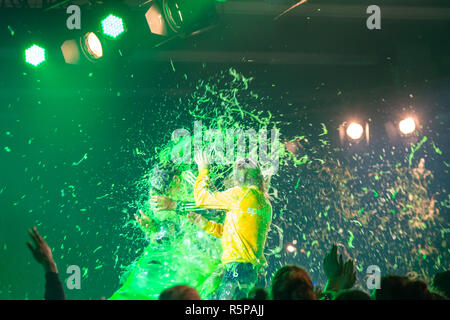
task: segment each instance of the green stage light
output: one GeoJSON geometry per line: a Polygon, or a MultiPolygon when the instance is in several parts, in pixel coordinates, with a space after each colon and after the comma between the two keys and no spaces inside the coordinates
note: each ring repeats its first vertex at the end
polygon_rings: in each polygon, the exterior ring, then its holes
{"type": "Polygon", "coordinates": [[[26,62],[36,67],[38,66],[46,60],[45,49],[38,46],[38,45],[35,44],[25,50],[25,58],[26,62]]]}
{"type": "Polygon", "coordinates": [[[115,39],[116,38],[120,35],[125,32],[125,26],[122,18],[116,16],[112,14],[111,14],[105,18],[101,23],[102,27],[102,31],[104,35],[108,36],[115,39]]]}

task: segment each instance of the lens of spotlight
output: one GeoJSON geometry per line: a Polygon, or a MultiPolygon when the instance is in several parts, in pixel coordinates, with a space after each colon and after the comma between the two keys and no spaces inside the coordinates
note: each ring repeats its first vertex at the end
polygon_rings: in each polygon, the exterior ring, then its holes
{"type": "Polygon", "coordinates": [[[83,38],[83,50],[88,59],[93,60],[95,60],[100,59],[103,55],[103,50],[102,45],[99,39],[96,34],[92,32],[88,32],[83,38]]]}
{"type": "Polygon", "coordinates": [[[103,55],[103,50],[102,45],[99,39],[94,33],[90,32],[89,34],[88,32],[86,39],[87,47],[90,53],[97,59],[102,57],[103,55]]]}
{"type": "Polygon", "coordinates": [[[362,136],[364,131],[362,126],[360,124],[356,123],[351,123],[347,128],[346,132],[349,138],[356,140],[360,139],[362,136]]]}
{"type": "Polygon", "coordinates": [[[45,49],[35,44],[25,50],[25,61],[35,67],[39,66],[42,63],[46,60],[45,49]]]}
{"type": "Polygon", "coordinates": [[[414,132],[416,128],[415,122],[413,118],[409,117],[399,122],[399,128],[400,132],[406,135],[414,132]]]}

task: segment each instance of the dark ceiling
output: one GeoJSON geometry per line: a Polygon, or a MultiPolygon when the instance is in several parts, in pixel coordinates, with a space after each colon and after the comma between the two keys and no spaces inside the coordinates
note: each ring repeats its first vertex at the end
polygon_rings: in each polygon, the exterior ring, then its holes
{"type": "MultiPolygon", "coordinates": [[[[264,79],[256,80],[259,90],[278,95],[290,95],[291,103],[297,105],[307,104],[314,100],[324,109],[349,103],[335,94],[340,91],[351,93],[353,105],[369,98],[390,94],[402,96],[413,89],[420,90],[426,82],[440,87],[448,83],[450,72],[450,1],[363,1],[347,0],[343,1],[311,0],[293,9],[277,19],[280,13],[294,5],[296,1],[228,1],[216,4],[220,19],[218,25],[212,30],[187,39],[177,39],[155,49],[157,39],[150,34],[144,15],[149,6],[141,5],[145,1],[124,1],[129,23],[127,39],[131,49],[115,68],[122,68],[133,75],[136,82],[110,81],[111,86],[132,87],[139,81],[139,94],[154,90],[154,83],[148,80],[150,71],[162,73],[171,71],[171,63],[184,73],[198,73],[199,66],[207,64],[209,72],[234,67],[245,73],[265,73],[264,79]],[[367,6],[374,3],[380,5],[382,18],[382,30],[368,30],[366,26],[367,6]],[[315,93],[298,95],[291,94],[297,90],[315,93]],[[324,87],[318,95],[316,91],[320,86],[324,87]]],[[[7,1],[2,1],[5,8],[1,9],[1,61],[5,66],[19,59],[18,46],[28,38],[39,37],[51,42],[56,49],[63,40],[76,34],[64,27],[67,16],[64,9],[70,2],[62,1],[50,1],[51,9],[42,9],[42,2],[29,0],[30,7],[41,7],[36,9],[12,8],[7,1]],[[15,30],[15,35],[11,37],[11,31],[7,26],[15,30]]],[[[85,1],[72,1],[82,6],[82,23],[85,28],[103,6],[85,1]]],[[[58,85],[69,87],[74,83],[62,81],[58,85]]],[[[180,83],[176,90],[191,90],[180,83]]],[[[105,1],[105,5],[115,6],[118,2],[105,1]]],[[[167,84],[166,91],[175,90],[171,84],[167,84]]],[[[95,68],[111,68],[111,65],[101,66],[95,68]]]]}

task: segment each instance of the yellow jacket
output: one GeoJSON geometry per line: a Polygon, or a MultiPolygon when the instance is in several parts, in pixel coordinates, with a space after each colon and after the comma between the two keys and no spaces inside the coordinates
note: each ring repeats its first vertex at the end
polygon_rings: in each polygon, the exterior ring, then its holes
{"type": "Polygon", "coordinates": [[[222,259],[222,263],[240,262],[247,263],[251,263],[258,266],[267,265],[263,252],[267,235],[272,219],[272,208],[270,203],[256,186],[242,187],[238,186],[225,191],[212,193],[208,187],[208,169],[201,169],[194,185],[194,194],[196,205],[202,208],[215,209],[223,209],[227,211],[225,221],[223,225],[210,220],[204,228],[205,231],[214,236],[222,239],[222,246],[223,250],[222,259]]]}

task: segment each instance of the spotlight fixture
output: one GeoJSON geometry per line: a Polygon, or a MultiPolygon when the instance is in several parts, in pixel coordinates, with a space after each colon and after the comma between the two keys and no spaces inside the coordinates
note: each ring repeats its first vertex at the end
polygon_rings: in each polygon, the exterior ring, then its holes
{"type": "Polygon", "coordinates": [[[208,29],[216,23],[217,16],[216,11],[216,0],[153,0],[148,10],[145,15],[148,25],[152,33],[157,35],[166,36],[171,34],[178,35],[190,35],[198,33],[208,29]]]}
{"type": "Polygon", "coordinates": [[[121,35],[125,32],[125,25],[123,19],[113,14],[109,14],[108,16],[101,21],[101,29],[103,34],[108,37],[114,39],[118,38],[121,35]]]}
{"type": "Polygon", "coordinates": [[[78,64],[83,61],[81,56],[84,56],[89,62],[93,62],[97,61],[103,57],[103,47],[102,43],[97,35],[93,32],[87,32],[85,35],[77,40],[73,39],[67,40],[62,44],[61,49],[64,59],[67,64],[78,64]]]}
{"type": "Polygon", "coordinates": [[[345,140],[351,144],[354,143],[358,143],[365,139],[367,146],[370,142],[370,127],[368,122],[362,123],[358,121],[352,121],[350,122],[346,122],[342,123],[339,127],[339,135],[341,144],[344,144],[345,140]]]}
{"type": "Polygon", "coordinates": [[[406,145],[417,143],[418,137],[417,133],[421,131],[420,126],[419,118],[415,115],[410,114],[408,115],[395,116],[394,120],[390,120],[385,123],[385,128],[387,135],[389,139],[392,143],[399,142],[406,145]]]}
{"type": "Polygon", "coordinates": [[[102,44],[100,40],[95,33],[91,32],[88,32],[82,39],[81,48],[82,46],[83,51],[87,58],[91,60],[95,60],[100,59],[103,55],[103,49],[102,44]]]}
{"type": "Polygon", "coordinates": [[[404,119],[399,122],[399,129],[402,134],[407,135],[411,134],[412,133],[416,130],[416,124],[413,118],[411,117],[409,117],[404,119]]]}
{"type": "Polygon", "coordinates": [[[43,48],[35,44],[33,44],[33,45],[26,49],[25,52],[25,61],[29,64],[35,67],[37,67],[46,61],[46,50],[43,48]]]}

